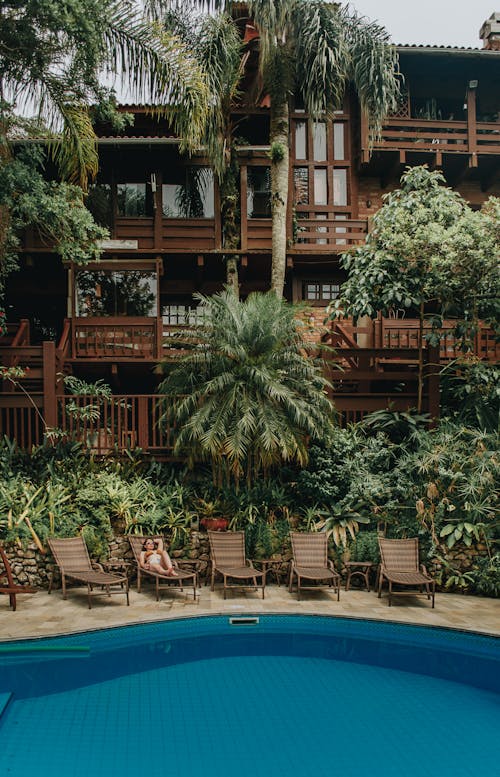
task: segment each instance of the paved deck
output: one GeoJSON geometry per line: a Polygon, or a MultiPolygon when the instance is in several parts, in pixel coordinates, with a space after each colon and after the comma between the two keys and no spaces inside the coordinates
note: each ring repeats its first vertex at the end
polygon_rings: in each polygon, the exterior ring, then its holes
{"type": "Polygon", "coordinates": [[[400,597],[389,609],[386,595],[379,600],[376,593],[356,590],[342,591],[338,603],[334,595],[326,590],[304,592],[301,602],[283,586],[269,585],[266,589],[266,597],[263,602],[258,592],[230,591],[225,602],[220,589],[213,593],[205,586],[198,590],[199,596],[196,603],[188,592],[162,591],[160,602],[156,602],[154,590],[145,586],[139,595],[133,587],[130,594],[130,607],[126,606],[124,596],[99,597],[94,600],[92,611],[87,608],[86,589],[72,589],[67,600],[63,601],[60,589],[48,595],[46,591],[18,596],[18,611],[12,612],[8,605],[8,597],[0,595],[0,640],[45,636],[174,618],[224,614],[313,614],[372,619],[445,627],[500,635],[500,600],[453,594],[437,594],[435,610],[423,597],[400,597]]]}

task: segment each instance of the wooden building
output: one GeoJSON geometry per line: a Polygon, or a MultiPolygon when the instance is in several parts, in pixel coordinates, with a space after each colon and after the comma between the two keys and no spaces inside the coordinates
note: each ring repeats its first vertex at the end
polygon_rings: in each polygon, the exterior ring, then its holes
{"type": "MultiPolygon", "coordinates": [[[[61,376],[70,373],[89,381],[102,378],[112,386],[114,400],[102,400],[101,434],[94,423],[76,433],[98,450],[137,445],[156,455],[167,455],[173,441],[157,424],[158,404],[154,366],[163,356],[163,344],[175,328],[198,319],[192,296],[196,290],[208,295],[222,288],[226,278],[219,195],[212,171],[203,156],[181,157],[178,142],[165,121],[154,119],[148,106],[124,106],[123,110],[134,114],[134,124],[118,137],[104,126],[99,128],[100,172],[87,202],[96,219],[111,231],[100,264],[83,267],[64,267],[35,233],[26,234],[20,270],[9,278],[7,292],[8,335],[0,341],[1,363],[31,368],[23,383],[31,398],[5,380],[0,395],[0,433],[16,438],[25,446],[43,438],[42,416],[48,426],[72,426],[64,408],[67,401],[61,376]]],[[[400,65],[405,78],[405,91],[397,114],[387,118],[381,137],[370,150],[366,122],[353,95],[348,93],[342,109],[331,120],[312,123],[299,104],[292,106],[290,144],[290,205],[287,229],[288,249],[285,295],[288,300],[305,300],[310,306],[309,320],[337,349],[344,372],[336,382],[334,399],[346,422],[392,403],[400,409],[415,405],[418,323],[408,318],[379,318],[359,328],[347,320],[321,332],[326,306],[338,295],[342,277],[338,256],[350,246],[363,241],[384,194],[395,188],[406,165],[426,164],[442,170],[448,182],[476,208],[491,194],[500,195],[500,51],[497,43],[500,14],[483,26],[484,49],[419,46],[399,46],[400,65]]],[[[257,109],[240,108],[240,243],[236,251],[241,295],[269,289],[271,261],[269,114],[265,98],[257,109]]],[[[427,351],[426,409],[437,416],[439,396],[436,365],[455,356],[452,335],[442,340],[440,353],[427,351]]],[[[498,359],[498,349],[491,333],[484,329],[477,337],[476,350],[481,359],[498,359]]]]}

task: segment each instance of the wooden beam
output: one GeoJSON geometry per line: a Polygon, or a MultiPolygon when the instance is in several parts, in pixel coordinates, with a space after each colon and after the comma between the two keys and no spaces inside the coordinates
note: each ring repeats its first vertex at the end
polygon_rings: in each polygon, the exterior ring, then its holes
{"type": "Polygon", "coordinates": [[[473,168],[478,166],[477,153],[477,138],[476,115],[476,89],[468,87],[466,96],[467,108],[467,122],[468,150],[470,155],[469,160],[469,167],[473,168]]]}
{"type": "Polygon", "coordinates": [[[371,156],[369,148],[369,136],[368,119],[365,111],[361,110],[360,124],[361,146],[361,163],[365,164],[369,163],[371,156]]]}

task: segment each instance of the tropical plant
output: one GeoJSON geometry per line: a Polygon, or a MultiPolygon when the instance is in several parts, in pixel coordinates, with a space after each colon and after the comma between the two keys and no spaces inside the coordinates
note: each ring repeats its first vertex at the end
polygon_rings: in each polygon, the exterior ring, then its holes
{"type": "MultiPolygon", "coordinates": [[[[286,259],[286,223],[289,177],[289,103],[291,94],[301,98],[312,120],[331,113],[340,106],[348,83],[353,84],[374,131],[378,131],[387,112],[396,107],[399,94],[396,49],[389,44],[389,36],[382,26],[356,14],[346,6],[321,0],[248,0],[246,7],[259,32],[259,68],[264,88],[270,95],[270,135],[272,234],[272,271],[271,288],[281,298],[283,293],[286,259]]],[[[173,7],[211,8],[225,11],[231,8],[230,0],[181,0],[172,0],[166,5],[173,7]]],[[[149,0],[152,6],[165,6],[163,0],[149,0]]]]}
{"type": "Polygon", "coordinates": [[[356,536],[354,540],[348,544],[349,556],[349,560],[356,562],[371,562],[377,565],[380,561],[380,553],[378,541],[378,532],[374,531],[360,531],[356,536]]]}
{"type": "Polygon", "coordinates": [[[363,245],[354,248],[341,257],[341,263],[348,276],[332,309],[332,319],[339,315],[374,316],[379,311],[386,315],[392,310],[400,308],[418,310],[420,323],[419,340],[419,377],[417,412],[422,410],[424,328],[425,314],[431,312],[432,330],[426,337],[431,345],[438,345],[440,338],[439,326],[444,315],[454,315],[463,320],[469,333],[473,333],[481,316],[492,317],[500,296],[500,242],[496,201],[488,203],[482,212],[474,213],[460,195],[446,186],[442,173],[421,166],[407,169],[401,179],[401,188],[385,196],[383,206],[374,217],[373,226],[363,245]],[[469,269],[470,265],[474,268],[472,275],[469,269]]]}
{"type": "Polygon", "coordinates": [[[455,416],[458,421],[468,426],[476,426],[484,431],[494,433],[500,429],[500,369],[498,365],[489,363],[468,356],[467,358],[453,360],[444,367],[441,372],[441,403],[444,414],[455,416]]]}
{"type": "Polygon", "coordinates": [[[500,598],[500,552],[490,557],[485,557],[476,559],[471,573],[473,580],[473,587],[475,592],[481,595],[500,598]]]}
{"type": "Polygon", "coordinates": [[[238,482],[244,474],[249,484],[272,467],[288,461],[303,464],[307,461],[309,441],[323,438],[332,428],[333,408],[326,394],[327,384],[319,364],[306,356],[307,347],[300,330],[296,307],[284,302],[273,294],[253,294],[241,303],[230,289],[209,298],[197,294],[203,313],[203,325],[186,330],[170,343],[171,353],[161,367],[166,376],[159,390],[168,397],[164,420],[173,416],[177,425],[176,453],[187,452],[190,461],[208,461],[212,463],[215,483],[222,484],[224,476],[238,482]]]}
{"type": "MultiPolygon", "coordinates": [[[[243,67],[243,46],[237,26],[229,14],[223,13],[219,14],[191,15],[184,6],[177,14],[174,9],[164,14],[158,11],[166,30],[177,35],[196,59],[206,78],[210,95],[207,121],[204,125],[202,144],[208,160],[213,168],[219,186],[223,245],[228,252],[239,248],[239,168],[235,146],[237,125],[234,118],[234,109],[243,67]]],[[[237,258],[234,253],[228,253],[225,257],[227,273],[227,283],[238,297],[239,291],[237,258]]],[[[198,185],[180,191],[185,193],[188,213],[192,208],[192,195],[200,190],[198,185]]],[[[190,102],[184,100],[179,103],[179,110],[189,116],[193,108],[190,102]]],[[[163,6],[173,5],[167,2],[163,6]]]]}
{"type": "Polygon", "coordinates": [[[427,427],[430,421],[429,414],[420,414],[411,409],[407,411],[399,411],[395,410],[390,406],[386,409],[372,412],[366,415],[361,422],[361,428],[376,432],[382,432],[389,438],[392,443],[399,444],[403,442],[409,443],[417,439],[419,430],[427,427]]]}
{"type": "MultiPolygon", "coordinates": [[[[109,114],[111,106],[110,92],[99,83],[102,73],[121,76],[123,83],[132,86],[135,100],[152,103],[168,114],[184,144],[192,147],[198,145],[206,116],[207,86],[199,67],[175,36],[163,35],[160,40],[153,27],[143,18],[141,4],[133,0],[67,0],[63,2],[40,3],[36,0],[5,0],[0,16],[0,92],[2,99],[26,109],[36,109],[38,116],[37,136],[45,124],[44,135],[63,176],[85,188],[89,176],[94,176],[98,166],[96,137],[93,129],[89,107],[91,103],[105,104],[109,114]],[[189,122],[184,113],[175,111],[175,105],[183,101],[191,103],[189,122]]],[[[3,115],[10,108],[4,102],[0,122],[3,131],[3,115]]]]}

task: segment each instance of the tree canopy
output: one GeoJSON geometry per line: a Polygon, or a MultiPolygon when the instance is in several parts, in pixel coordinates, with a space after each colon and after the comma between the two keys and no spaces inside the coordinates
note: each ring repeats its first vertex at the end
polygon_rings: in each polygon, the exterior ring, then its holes
{"type": "Polygon", "coordinates": [[[498,318],[500,299],[500,200],[491,197],[480,211],[474,211],[459,194],[448,187],[441,172],[428,170],[425,166],[407,168],[401,179],[401,187],[385,196],[383,205],[373,219],[373,226],[364,243],[343,255],[341,263],[348,276],[342,287],[340,298],[335,302],[333,315],[374,316],[379,310],[385,314],[398,309],[420,309],[423,305],[431,313],[458,317],[473,324],[480,318],[491,320],[498,318]]]}
{"type": "Polygon", "coordinates": [[[47,0],[41,3],[37,0],[4,0],[0,12],[0,94],[4,101],[2,111],[15,105],[26,114],[35,113],[53,141],[52,149],[63,177],[85,187],[88,178],[97,172],[97,152],[89,105],[109,101],[110,89],[103,87],[103,78],[118,78],[121,85],[129,88],[132,99],[165,107],[172,119],[175,129],[188,146],[198,146],[207,111],[207,84],[197,64],[176,37],[164,35],[160,38],[155,29],[144,17],[141,3],[137,0],[47,0]],[[192,105],[189,123],[172,108],[181,100],[192,105]]]}
{"type": "Polygon", "coordinates": [[[212,463],[217,480],[221,482],[224,476],[238,480],[244,475],[250,483],[261,473],[284,462],[306,463],[309,440],[322,440],[332,427],[333,408],[326,394],[327,383],[318,364],[306,355],[307,349],[297,317],[297,308],[278,299],[274,293],[252,294],[241,303],[230,289],[210,297],[195,295],[199,300],[202,324],[179,334],[171,343],[171,353],[161,367],[166,376],[159,390],[168,396],[166,418],[174,417],[177,427],[176,451],[187,453],[192,461],[207,461],[212,463]]]}

